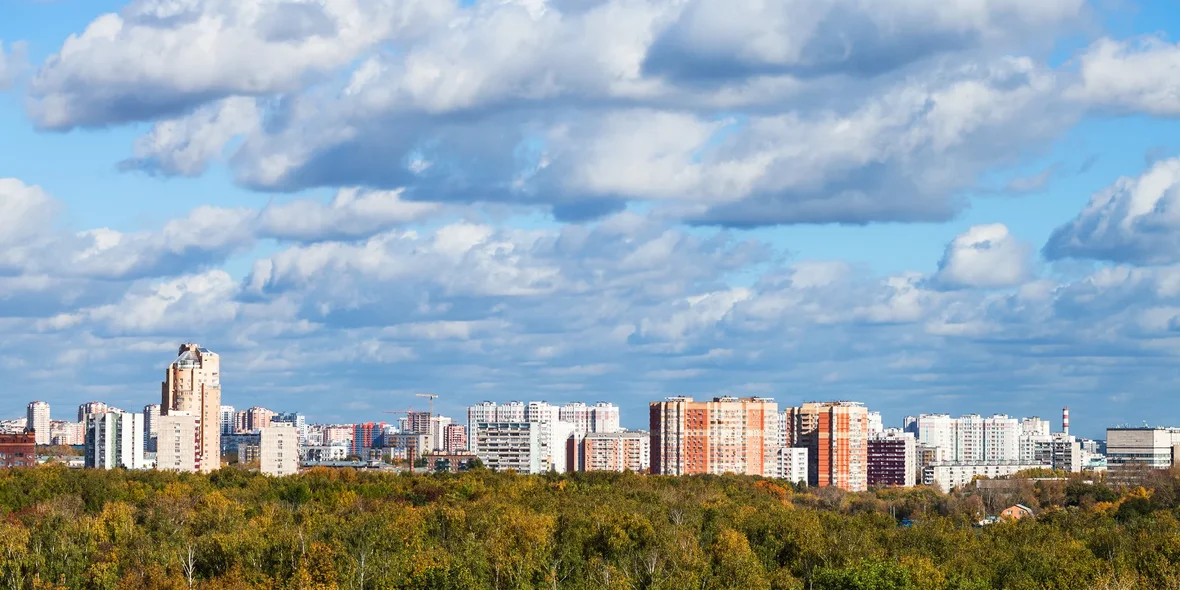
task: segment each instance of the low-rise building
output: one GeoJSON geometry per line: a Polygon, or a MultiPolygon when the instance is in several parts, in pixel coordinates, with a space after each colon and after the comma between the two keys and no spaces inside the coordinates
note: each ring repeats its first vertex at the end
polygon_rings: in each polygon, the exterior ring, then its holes
{"type": "Polygon", "coordinates": [[[349,448],[345,443],[338,443],[327,445],[315,445],[301,448],[302,461],[306,462],[310,461],[321,462],[343,461],[347,459],[349,448]]]}
{"type": "Polygon", "coordinates": [[[970,483],[975,479],[980,477],[993,478],[1009,476],[1022,471],[1045,468],[1039,464],[1027,464],[1019,462],[999,462],[997,463],[936,463],[926,467],[924,471],[923,484],[938,486],[943,492],[949,492],[953,489],[970,483]]]}
{"type": "Polygon", "coordinates": [[[34,433],[23,433],[0,434],[0,468],[34,467],[37,463],[36,452],[36,438],[34,433]]]}
{"type": "Polygon", "coordinates": [[[1136,471],[1145,469],[1152,470],[1170,468],[1176,461],[1176,446],[1180,444],[1180,429],[1172,428],[1144,428],[1107,428],[1106,452],[1107,465],[1112,475],[1117,477],[1131,475],[1136,471]]]}

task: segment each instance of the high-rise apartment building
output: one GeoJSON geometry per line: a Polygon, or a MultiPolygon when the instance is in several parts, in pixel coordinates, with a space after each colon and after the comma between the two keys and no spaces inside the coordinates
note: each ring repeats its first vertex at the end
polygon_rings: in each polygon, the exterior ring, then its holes
{"type": "Polygon", "coordinates": [[[435,415],[430,417],[427,431],[430,450],[445,450],[447,442],[446,437],[447,430],[451,425],[452,421],[451,417],[435,415]]]}
{"type": "Polygon", "coordinates": [[[52,421],[50,426],[51,440],[51,444],[57,445],[72,446],[84,445],[85,441],[86,429],[84,424],[75,422],[57,421],[52,421]]]}
{"type": "Polygon", "coordinates": [[[298,474],[299,448],[298,431],[294,426],[270,426],[261,428],[259,434],[260,438],[259,449],[260,472],[264,474],[279,477],[298,474]]]}
{"type": "Polygon", "coordinates": [[[797,484],[807,485],[808,481],[808,449],[804,447],[780,447],[776,453],[777,465],[775,476],[797,484]]]}
{"type": "Polygon", "coordinates": [[[157,432],[157,455],[156,468],[159,470],[185,472],[195,472],[201,470],[200,440],[201,434],[201,423],[196,415],[185,411],[174,410],[160,417],[157,432]]]}
{"type": "Polygon", "coordinates": [[[583,471],[621,471],[645,472],[650,469],[651,447],[651,437],[649,433],[641,431],[588,433],[581,440],[579,445],[575,445],[575,452],[579,454],[577,463],[583,471]]]}
{"type": "Polygon", "coordinates": [[[160,404],[149,404],[143,407],[144,425],[144,448],[145,452],[155,452],[157,447],[157,438],[161,408],[160,404]]]}
{"type": "Polygon", "coordinates": [[[367,458],[369,450],[375,447],[375,443],[379,443],[385,423],[381,423],[367,422],[354,425],[351,443],[351,454],[363,458],[367,458]]]}
{"type": "Polygon", "coordinates": [[[913,434],[899,429],[888,429],[870,435],[868,441],[868,453],[867,482],[869,486],[897,486],[908,487],[916,485],[921,476],[916,456],[916,441],[913,434]]]}
{"type": "Polygon", "coordinates": [[[221,405],[220,360],[217,354],[196,344],[187,343],[180,346],[178,356],[167,368],[165,379],[161,385],[161,418],[177,412],[189,413],[197,422],[197,436],[194,449],[197,470],[207,473],[220,468],[220,436],[221,432],[220,409],[221,405]]]}
{"type": "Polygon", "coordinates": [[[777,404],[769,398],[740,398],[726,396],[715,398],[711,401],[695,401],[690,397],[671,397],[664,401],[650,403],[651,455],[651,473],[668,475],[737,473],[751,475],[769,475],[773,473],[777,460],[778,439],[777,434],[777,404]]]}
{"type": "Polygon", "coordinates": [[[26,431],[34,432],[35,444],[44,445],[51,444],[52,440],[50,411],[50,407],[47,402],[39,401],[33,401],[27,405],[26,431]]]}
{"type": "Polygon", "coordinates": [[[468,451],[468,445],[467,428],[459,424],[448,424],[445,429],[443,450],[449,454],[456,454],[468,451]]]}
{"type": "Polygon", "coordinates": [[[219,420],[221,435],[232,434],[236,431],[236,410],[234,406],[222,405],[219,409],[219,420]]]}
{"type": "Polygon", "coordinates": [[[91,401],[80,405],[77,412],[78,422],[84,425],[87,424],[88,416],[92,414],[98,414],[105,413],[109,408],[106,403],[97,401],[91,401]]]}
{"type": "Polygon", "coordinates": [[[945,414],[923,414],[907,420],[909,431],[914,433],[918,443],[937,448],[938,461],[971,464],[1014,462],[1020,459],[1021,452],[1020,437],[1029,428],[1038,428],[1034,423],[1023,424],[1016,419],[1003,415],[984,417],[973,414],[955,418],[945,414]]]}
{"type": "Polygon", "coordinates": [[[263,428],[269,427],[276,414],[276,412],[266,408],[254,406],[246,411],[246,432],[256,432],[263,428]]]}
{"type": "Polygon", "coordinates": [[[863,491],[867,489],[868,411],[862,404],[854,402],[809,402],[797,407],[788,409],[786,423],[792,447],[804,447],[808,449],[808,485],[823,487],[832,486],[851,491],[863,491]]]}
{"type": "Polygon", "coordinates": [[[620,431],[620,418],[619,409],[616,405],[605,402],[598,402],[592,406],[579,402],[571,402],[559,407],[559,420],[573,425],[575,433],[583,434],[592,433],[608,433],[620,431]]]}
{"type": "Polygon", "coordinates": [[[541,424],[522,421],[514,422],[478,422],[473,425],[475,437],[472,441],[472,451],[488,468],[498,471],[514,470],[520,473],[534,474],[546,472],[542,455],[541,424]]]}
{"type": "Polygon", "coordinates": [[[101,414],[89,414],[86,432],[86,448],[84,460],[86,468],[107,469],[123,468],[128,469],[145,469],[144,456],[144,424],[143,415],[112,411],[101,414]]]}

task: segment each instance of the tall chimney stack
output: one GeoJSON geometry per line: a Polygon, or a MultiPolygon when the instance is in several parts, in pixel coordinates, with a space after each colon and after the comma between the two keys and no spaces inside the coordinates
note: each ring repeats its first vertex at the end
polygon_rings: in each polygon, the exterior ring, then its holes
{"type": "Polygon", "coordinates": [[[1069,434],[1069,408],[1064,406],[1063,411],[1063,432],[1066,436],[1069,434]]]}

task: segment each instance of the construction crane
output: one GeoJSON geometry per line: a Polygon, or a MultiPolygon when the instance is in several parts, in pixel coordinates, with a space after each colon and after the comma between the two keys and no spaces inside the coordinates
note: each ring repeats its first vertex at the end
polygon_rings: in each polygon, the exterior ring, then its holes
{"type": "Polygon", "coordinates": [[[433,401],[439,397],[438,395],[425,393],[420,393],[415,395],[418,397],[429,398],[429,411],[428,424],[429,422],[429,418],[433,418],[433,401]]]}

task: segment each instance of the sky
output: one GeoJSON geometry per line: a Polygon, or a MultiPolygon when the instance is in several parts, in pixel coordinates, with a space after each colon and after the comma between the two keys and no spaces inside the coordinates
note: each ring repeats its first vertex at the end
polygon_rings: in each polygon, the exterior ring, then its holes
{"type": "Polygon", "coordinates": [[[302,412],[318,422],[381,420],[381,411],[423,406],[420,391],[438,394],[434,410],[462,418],[465,405],[483,400],[613,401],[621,407],[625,427],[645,428],[647,403],[671,395],[758,395],[791,405],[810,400],[861,400],[897,427],[905,415],[927,412],[1038,415],[1056,421],[1069,405],[1075,432],[1097,438],[1110,425],[1180,425],[1180,55],[1180,2],[1171,0],[351,0],[6,0],[0,17],[0,416],[20,416],[31,399],[47,400],[60,418],[92,398],[130,409],[159,401],[159,380],[182,342],[198,342],[222,355],[223,404],[302,412]]]}

